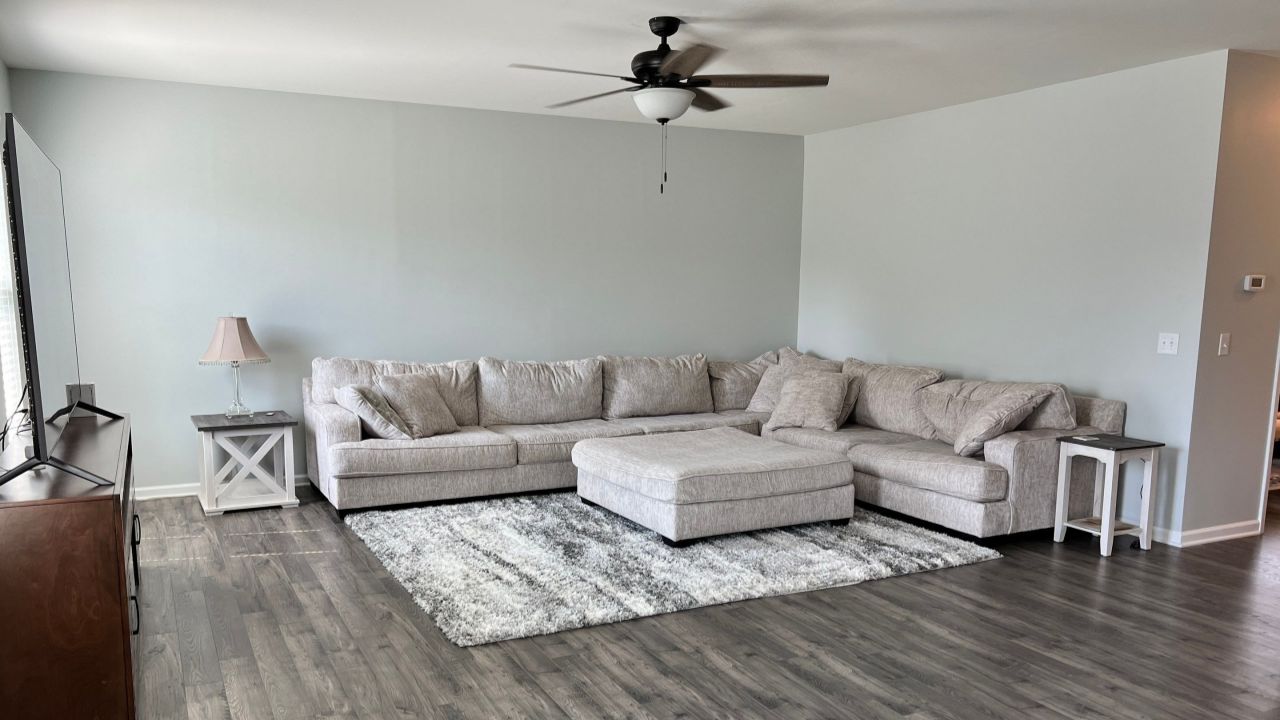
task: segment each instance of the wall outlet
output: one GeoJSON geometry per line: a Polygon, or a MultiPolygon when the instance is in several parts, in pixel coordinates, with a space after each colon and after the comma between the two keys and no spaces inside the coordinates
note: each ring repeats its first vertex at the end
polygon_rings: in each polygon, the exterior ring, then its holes
{"type": "Polygon", "coordinates": [[[1218,356],[1226,356],[1230,354],[1231,333],[1221,333],[1219,338],[1218,351],[1218,356]]]}
{"type": "MultiPolygon", "coordinates": [[[[66,389],[67,401],[68,405],[74,402],[81,402],[96,406],[96,386],[92,383],[86,383],[84,384],[66,384],[66,389]]],[[[88,411],[77,408],[72,412],[71,417],[92,417],[94,414],[88,411]]]]}
{"type": "Polygon", "coordinates": [[[1159,333],[1158,337],[1157,354],[1174,355],[1178,355],[1179,335],[1176,333],[1159,333]]]}

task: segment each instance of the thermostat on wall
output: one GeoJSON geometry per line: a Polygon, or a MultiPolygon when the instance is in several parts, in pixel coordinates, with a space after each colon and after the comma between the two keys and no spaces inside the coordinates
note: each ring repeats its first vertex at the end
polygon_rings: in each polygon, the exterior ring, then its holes
{"type": "Polygon", "coordinates": [[[1265,288],[1266,275],[1245,275],[1243,283],[1243,290],[1247,292],[1260,292],[1265,288]]]}

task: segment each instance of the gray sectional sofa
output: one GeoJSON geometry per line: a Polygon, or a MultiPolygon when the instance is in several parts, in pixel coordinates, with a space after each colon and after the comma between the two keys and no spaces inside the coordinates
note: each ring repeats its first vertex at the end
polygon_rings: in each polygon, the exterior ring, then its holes
{"type": "MultiPolygon", "coordinates": [[[[728,427],[759,435],[770,417],[769,393],[776,395],[782,377],[797,368],[839,370],[856,376],[861,390],[847,423],[833,431],[791,427],[763,431],[764,436],[794,445],[843,453],[853,462],[857,502],[882,507],[981,538],[1053,526],[1058,436],[1070,431],[1123,433],[1125,403],[1070,395],[1062,386],[944,381],[941,372],[928,369],[823,360],[785,348],[748,362],[707,362],[700,354],[675,358],[598,358],[558,363],[521,363],[487,358],[432,364],[317,357],[303,387],[308,477],[339,512],[362,508],[575,487],[577,476],[570,458],[573,445],[580,440],[728,427]],[[457,432],[416,439],[387,440],[367,437],[359,418],[335,402],[338,390],[349,385],[372,385],[380,375],[430,374],[459,427],[457,432]],[[1010,388],[1042,388],[1049,398],[1017,428],[981,442],[974,456],[959,455],[948,434],[967,403],[978,403],[1010,388]]],[[[1073,471],[1083,481],[1073,483],[1072,514],[1086,514],[1091,502],[1092,460],[1078,459],[1073,471]]]]}

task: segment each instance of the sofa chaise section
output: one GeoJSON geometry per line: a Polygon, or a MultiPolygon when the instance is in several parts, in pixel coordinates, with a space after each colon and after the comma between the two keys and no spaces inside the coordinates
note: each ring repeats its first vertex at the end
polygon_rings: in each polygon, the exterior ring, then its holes
{"type": "MultiPolygon", "coordinates": [[[[860,501],[978,537],[986,537],[1047,528],[1053,526],[1058,454],[1058,437],[1070,433],[1123,433],[1125,408],[1122,402],[1075,396],[1077,427],[1073,430],[1049,428],[1011,431],[986,442],[982,454],[973,458],[954,455],[951,445],[937,440],[885,438],[880,441],[855,445],[847,451],[855,466],[854,482],[860,501]]],[[[1073,478],[1070,510],[1073,515],[1090,514],[1095,461],[1076,457],[1072,468],[1073,478]]]]}

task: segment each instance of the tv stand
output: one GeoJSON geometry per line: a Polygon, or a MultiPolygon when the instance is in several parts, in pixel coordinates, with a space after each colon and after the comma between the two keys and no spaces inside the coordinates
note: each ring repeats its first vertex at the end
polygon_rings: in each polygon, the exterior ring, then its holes
{"type": "MultiPolygon", "coordinates": [[[[52,468],[83,479],[98,486],[113,485],[112,481],[57,457],[51,456],[44,458],[33,456],[26,459],[15,467],[0,474],[0,486],[20,476],[24,473],[45,466],[52,468]]],[[[51,415],[47,422],[52,422],[60,418],[68,416],[74,409],[81,409],[104,418],[108,421],[122,420],[123,416],[86,403],[78,403],[62,408],[51,415]]],[[[71,422],[72,418],[68,417],[67,421],[71,422]]]]}
{"type": "Polygon", "coordinates": [[[73,405],[70,405],[59,410],[54,413],[49,417],[47,422],[52,422],[57,419],[66,415],[76,409],[83,410],[101,416],[110,420],[118,420],[124,418],[120,415],[88,403],[80,402],[73,405]]]}
{"type": "Polygon", "coordinates": [[[43,460],[34,457],[26,460],[8,472],[5,477],[0,478],[0,486],[26,472],[45,466],[79,477],[99,486],[110,486],[113,482],[81,468],[54,457],[43,460]]]}

